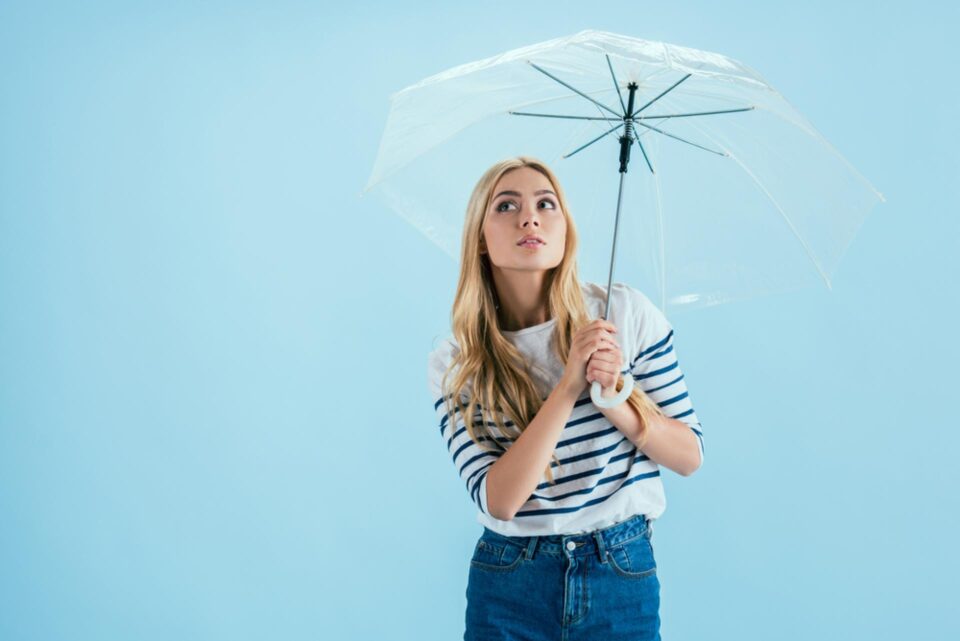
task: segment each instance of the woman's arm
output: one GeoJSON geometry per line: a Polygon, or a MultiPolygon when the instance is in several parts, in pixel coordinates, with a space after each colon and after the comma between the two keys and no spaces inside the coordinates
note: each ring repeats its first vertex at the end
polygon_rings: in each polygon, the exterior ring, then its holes
{"type": "MultiPolygon", "coordinates": [[[[624,375],[632,375],[636,385],[658,406],[665,416],[651,419],[648,439],[642,450],[650,459],[684,476],[689,476],[699,469],[703,462],[703,428],[695,411],[678,358],[673,327],[659,308],[640,291],[628,287],[632,304],[631,314],[635,314],[638,322],[633,349],[634,354],[624,375]]],[[[602,410],[609,420],[628,438],[635,443],[640,436],[640,417],[626,402],[617,407],[602,410]]]]}
{"type": "Polygon", "coordinates": [[[510,520],[534,492],[555,450],[561,434],[579,397],[579,392],[568,385],[566,379],[562,379],[549,395],[533,419],[521,434],[488,470],[486,484],[488,509],[490,514],[499,520],[510,520]]]}
{"type": "MultiPolygon", "coordinates": [[[[668,468],[683,476],[688,476],[700,467],[700,449],[697,437],[687,424],[677,419],[656,416],[649,421],[647,428],[649,432],[642,452],[658,464],[668,468]]],[[[609,421],[633,443],[637,444],[641,435],[641,416],[628,402],[623,402],[613,408],[599,408],[609,421]]]]}

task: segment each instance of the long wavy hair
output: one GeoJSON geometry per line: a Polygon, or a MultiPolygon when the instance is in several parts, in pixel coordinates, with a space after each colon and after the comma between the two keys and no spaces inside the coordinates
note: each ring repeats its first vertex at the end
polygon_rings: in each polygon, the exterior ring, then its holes
{"type": "MultiPolygon", "coordinates": [[[[544,162],[529,156],[517,156],[494,163],[479,179],[468,202],[461,246],[461,268],[451,316],[453,334],[459,348],[446,369],[441,382],[451,426],[456,424],[456,413],[460,412],[470,438],[485,450],[500,453],[506,450],[491,428],[495,427],[502,439],[512,444],[533,420],[543,403],[530,375],[530,365],[516,347],[503,336],[496,311],[499,299],[492,276],[489,254],[481,254],[484,221],[495,186],[505,173],[523,167],[529,167],[542,173],[551,182],[566,221],[566,237],[563,257],[559,265],[549,271],[548,284],[550,317],[557,319],[550,347],[565,367],[575,331],[594,320],[588,317],[577,273],[578,234],[562,188],[554,172],[544,162]],[[450,392],[446,393],[448,376],[455,371],[450,392]],[[483,443],[496,443],[490,448],[483,443]]],[[[663,414],[658,405],[649,398],[638,384],[626,401],[635,408],[648,426],[648,417],[663,414]]],[[[545,473],[551,484],[555,483],[551,466],[560,464],[555,451],[545,473]]],[[[638,448],[646,442],[647,430],[644,426],[638,448]]],[[[617,391],[623,387],[622,379],[617,382],[617,391]]]]}

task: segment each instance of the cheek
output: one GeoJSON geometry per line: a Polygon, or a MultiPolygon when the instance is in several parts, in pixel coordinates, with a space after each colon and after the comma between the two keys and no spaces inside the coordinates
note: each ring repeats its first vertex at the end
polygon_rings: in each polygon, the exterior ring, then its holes
{"type": "Polygon", "coordinates": [[[494,246],[499,244],[500,234],[496,231],[495,225],[489,224],[484,228],[483,234],[488,246],[494,246]]]}

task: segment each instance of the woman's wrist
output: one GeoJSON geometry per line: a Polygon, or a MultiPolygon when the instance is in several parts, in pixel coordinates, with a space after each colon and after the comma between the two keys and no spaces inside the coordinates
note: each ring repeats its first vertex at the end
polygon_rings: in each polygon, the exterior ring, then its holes
{"type": "Polygon", "coordinates": [[[563,376],[557,385],[556,389],[565,397],[574,401],[578,400],[583,391],[584,386],[579,386],[579,390],[577,384],[572,382],[565,376],[563,376]]]}

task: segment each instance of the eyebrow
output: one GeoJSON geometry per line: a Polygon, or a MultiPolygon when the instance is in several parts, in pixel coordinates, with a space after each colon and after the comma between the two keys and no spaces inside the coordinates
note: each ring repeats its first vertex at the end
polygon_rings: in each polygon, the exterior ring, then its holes
{"type": "MultiPolygon", "coordinates": [[[[520,197],[521,195],[519,192],[510,190],[506,190],[508,191],[503,191],[496,195],[494,199],[498,198],[504,195],[510,195],[520,197]]],[[[534,195],[538,195],[547,193],[556,196],[554,192],[548,189],[543,189],[534,192],[534,195]]]]}

